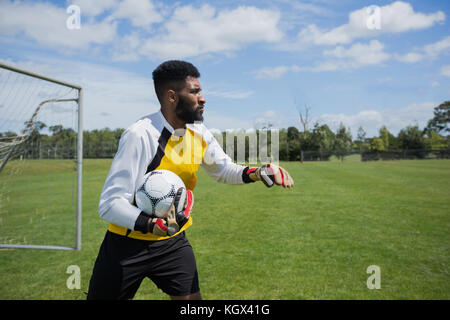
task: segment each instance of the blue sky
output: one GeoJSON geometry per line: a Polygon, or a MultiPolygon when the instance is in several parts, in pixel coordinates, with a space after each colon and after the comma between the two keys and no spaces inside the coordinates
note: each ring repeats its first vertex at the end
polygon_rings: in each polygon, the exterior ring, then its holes
{"type": "Polygon", "coordinates": [[[349,128],[355,138],[359,126],[363,126],[369,136],[375,136],[383,124],[394,134],[406,126],[417,124],[422,128],[433,115],[433,108],[450,97],[450,1],[363,1],[341,0],[297,1],[293,0],[225,1],[89,0],[57,1],[22,1],[0,0],[0,61],[83,86],[85,93],[84,129],[129,127],[136,119],[160,109],[152,87],[151,72],[163,61],[169,59],[183,59],[194,63],[200,71],[204,95],[207,101],[204,117],[206,125],[214,130],[259,128],[269,123],[278,128],[300,127],[299,114],[306,106],[310,108],[310,127],[315,122],[328,124],[334,131],[341,122],[349,128]],[[65,10],[74,3],[81,9],[81,29],[68,29],[66,22],[70,15],[65,10]]]}

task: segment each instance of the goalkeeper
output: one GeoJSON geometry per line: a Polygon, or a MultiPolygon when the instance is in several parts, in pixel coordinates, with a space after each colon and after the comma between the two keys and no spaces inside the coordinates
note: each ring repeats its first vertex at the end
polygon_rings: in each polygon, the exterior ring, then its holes
{"type": "Polygon", "coordinates": [[[201,165],[212,178],[219,182],[230,184],[242,184],[261,181],[267,186],[279,185],[288,188],[293,187],[293,180],[285,170],[273,164],[268,164],[258,168],[251,168],[235,164],[223,150],[210,132],[203,124],[203,114],[206,101],[202,95],[198,69],[188,62],[173,60],[162,63],[153,72],[154,88],[161,107],[158,112],[144,117],[133,124],[122,134],[118,148],[100,196],[99,207],[99,214],[109,225],[97,257],[89,284],[88,299],[132,299],[144,278],[150,278],[159,288],[173,299],[201,299],[196,263],[193,251],[184,231],[193,224],[191,213],[194,200],[193,191],[197,182],[196,172],[201,165]],[[188,192],[180,191],[175,198],[168,219],[155,218],[140,211],[134,203],[134,194],[138,182],[143,175],[157,169],[167,169],[177,174],[184,182],[188,192]]]}

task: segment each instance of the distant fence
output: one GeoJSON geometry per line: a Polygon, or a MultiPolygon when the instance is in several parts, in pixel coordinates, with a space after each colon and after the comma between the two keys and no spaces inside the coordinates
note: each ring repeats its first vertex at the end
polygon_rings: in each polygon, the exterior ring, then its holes
{"type": "MultiPolygon", "coordinates": [[[[438,159],[450,159],[450,149],[441,149],[435,150],[425,149],[399,150],[377,151],[366,151],[360,152],[359,150],[347,151],[322,150],[314,151],[301,151],[295,158],[300,162],[341,160],[342,161],[367,161],[390,160],[438,159]]],[[[31,159],[69,159],[74,157],[74,150],[67,145],[54,145],[42,143],[29,143],[26,147],[20,158],[31,159]]],[[[85,143],[83,150],[84,158],[113,158],[117,150],[117,143],[103,143],[91,144],[85,143]]],[[[289,161],[280,156],[279,161],[289,161]]]]}
{"type": "Polygon", "coordinates": [[[404,160],[427,159],[450,159],[450,150],[448,149],[431,150],[427,149],[416,149],[414,150],[399,150],[377,151],[369,151],[361,153],[361,160],[364,161],[390,160],[404,160]]]}
{"type": "Polygon", "coordinates": [[[407,160],[430,159],[450,159],[450,149],[440,149],[436,150],[428,149],[415,149],[411,150],[399,150],[377,151],[365,151],[361,152],[357,150],[349,151],[348,152],[327,150],[321,151],[300,151],[300,162],[309,161],[329,161],[337,159],[343,161],[350,158],[354,160],[357,159],[363,161],[393,160],[407,160]]]}
{"type": "Polygon", "coordinates": [[[300,162],[309,161],[329,161],[333,159],[338,159],[343,160],[347,157],[354,155],[358,155],[360,151],[351,151],[347,152],[328,150],[323,150],[321,151],[300,151],[300,156],[299,158],[300,162]]]}
{"type": "MultiPolygon", "coordinates": [[[[65,144],[58,145],[40,142],[29,142],[24,146],[21,147],[21,152],[14,156],[11,160],[16,159],[70,159],[74,157],[77,151],[72,146],[77,142],[74,140],[72,141],[65,141],[65,144]]],[[[99,143],[94,145],[84,144],[83,151],[83,158],[113,158],[117,150],[117,143],[99,143]]]]}

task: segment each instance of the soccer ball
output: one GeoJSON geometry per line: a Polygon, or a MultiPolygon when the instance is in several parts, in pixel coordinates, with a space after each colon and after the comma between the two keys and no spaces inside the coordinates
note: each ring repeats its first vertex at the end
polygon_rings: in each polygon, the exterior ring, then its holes
{"type": "Polygon", "coordinates": [[[174,173],[168,170],[159,169],[150,172],[145,175],[142,182],[137,189],[135,195],[136,204],[139,209],[150,215],[153,215],[160,218],[166,218],[175,197],[176,193],[179,188],[186,188],[180,177],[174,173]]]}

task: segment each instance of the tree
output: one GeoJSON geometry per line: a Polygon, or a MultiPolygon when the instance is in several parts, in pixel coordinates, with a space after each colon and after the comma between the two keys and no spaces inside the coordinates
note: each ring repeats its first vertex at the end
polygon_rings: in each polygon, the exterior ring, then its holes
{"type": "Polygon", "coordinates": [[[54,158],[57,158],[58,146],[61,139],[62,138],[61,135],[63,128],[63,126],[61,125],[53,125],[55,126],[50,126],[49,128],[52,133],[51,142],[52,140],[52,146],[51,146],[53,149],[54,158]]]}
{"type": "Polygon", "coordinates": [[[288,150],[289,160],[291,161],[295,161],[300,160],[301,152],[300,137],[300,133],[296,127],[288,127],[287,133],[288,145],[288,150]]]}
{"type": "Polygon", "coordinates": [[[437,150],[438,149],[443,149],[447,148],[447,144],[445,143],[445,139],[437,132],[433,130],[434,131],[428,131],[426,132],[426,136],[424,138],[424,142],[427,149],[437,150]]]}
{"type": "Polygon", "coordinates": [[[423,149],[425,148],[425,144],[423,135],[423,131],[421,131],[417,125],[413,126],[408,126],[400,131],[398,135],[399,144],[402,149],[410,150],[417,149],[423,149]]]}
{"type": "Polygon", "coordinates": [[[383,151],[385,150],[385,146],[383,141],[382,138],[378,138],[376,137],[372,139],[371,139],[370,143],[370,147],[371,151],[383,151]]]}
{"type": "Polygon", "coordinates": [[[40,121],[33,122],[27,121],[23,124],[25,124],[26,128],[24,131],[28,130],[29,137],[28,137],[23,145],[23,149],[25,150],[25,157],[30,158],[38,158],[40,155],[40,144],[41,136],[40,131],[48,126],[46,124],[40,121]]]}
{"type": "Polygon", "coordinates": [[[299,115],[300,121],[303,127],[303,132],[306,133],[308,132],[308,126],[310,119],[310,112],[311,108],[306,105],[305,104],[304,112],[303,112],[299,110],[299,115]]]}
{"type": "Polygon", "coordinates": [[[379,131],[380,135],[380,139],[382,140],[384,147],[383,151],[384,150],[388,150],[390,145],[389,140],[389,132],[386,126],[382,126],[379,131]]]}
{"type": "Polygon", "coordinates": [[[318,130],[320,133],[322,138],[321,143],[321,149],[327,150],[331,150],[331,149],[333,146],[333,142],[335,138],[335,135],[329,127],[326,124],[319,127],[318,130]]]}
{"type": "Polygon", "coordinates": [[[83,149],[84,157],[89,158],[106,158],[113,157],[117,149],[119,141],[124,129],[120,128],[113,130],[106,128],[102,129],[95,129],[91,131],[83,131],[83,149]]]}
{"type": "Polygon", "coordinates": [[[366,133],[362,126],[358,127],[357,138],[355,141],[356,146],[359,150],[361,154],[362,153],[366,144],[365,142],[366,140],[366,133]]]}
{"type": "Polygon", "coordinates": [[[311,132],[301,133],[300,132],[301,148],[302,151],[317,151],[315,152],[310,152],[306,154],[303,154],[306,160],[328,160],[330,156],[330,153],[325,151],[329,151],[333,148],[334,142],[334,134],[329,128],[326,124],[320,125],[316,122],[311,132]]]}
{"type": "Polygon", "coordinates": [[[389,147],[390,150],[396,150],[400,149],[400,147],[399,142],[397,137],[396,137],[388,131],[389,147]]]}
{"type": "Polygon", "coordinates": [[[450,131],[449,125],[450,119],[450,101],[445,101],[445,102],[434,108],[434,117],[430,120],[429,121],[427,126],[426,131],[430,131],[434,130],[438,133],[442,132],[449,133],[450,131]]]}
{"type": "Polygon", "coordinates": [[[339,158],[343,161],[345,156],[351,151],[352,145],[352,136],[350,130],[348,129],[341,123],[339,128],[336,133],[335,138],[334,147],[336,151],[339,158]]]}
{"type": "Polygon", "coordinates": [[[279,132],[279,160],[282,161],[288,161],[289,159],[289,146],[287,134],[287,130],[285,129],[281,129],[279,132]]]}

